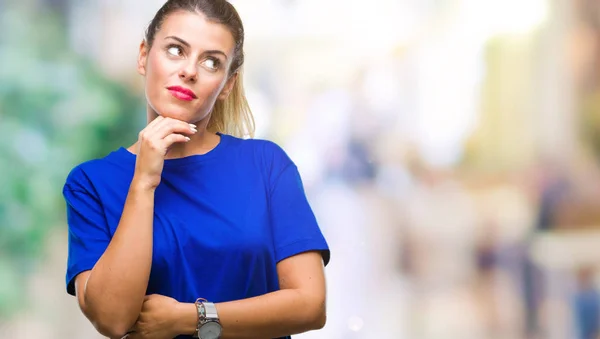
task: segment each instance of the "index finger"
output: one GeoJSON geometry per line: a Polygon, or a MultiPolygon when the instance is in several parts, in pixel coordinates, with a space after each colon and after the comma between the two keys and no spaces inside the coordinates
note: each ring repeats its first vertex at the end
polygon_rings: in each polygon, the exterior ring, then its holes
{"type": "Polygon", "coordinates": [[[160,122],[166,119],[163,116],[159,115],[144,128],[145,129],[149,131],[156,129],[156,126],[160,124],[160,122]]]}
{"type": "Polygon", "coordinates": [[[180,120],[172,119],[165,119],[160,125],[155,128],[154,134],[161,139],[162,139],[169,135],[173,133],[177,133],[192,134],[197,132],[196,126],[180,120]]]}

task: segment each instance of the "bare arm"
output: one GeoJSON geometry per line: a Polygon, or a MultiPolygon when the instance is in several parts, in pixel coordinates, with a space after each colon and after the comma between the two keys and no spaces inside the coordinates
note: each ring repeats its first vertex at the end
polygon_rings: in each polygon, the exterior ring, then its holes
{"type": "Polygon", "coordinates": [[[111,337],[120,337],[127,331],[136,320],[141,308],[147,287],[151,265],[153,232],[152,225],[154,198],[154,192],[150,190],[139,187],[133,181],[129,193],[118,228],[105,252],[91,271],[84,272],[76,277],[76,292],[79,304],[83,312],[101,334],[111,337]]]}
{"type": "Polygon", "coordinates": [[[139,135],[139,149],[134,177],[132,181],[117,230],[105,251],[92,270],[79,274],[76,279],[76,292],[79,304],[83,312],[101,334],[111,337],[121,338],[133,325],[141,312],[148,283],[152,259],[154,192],[160,181],[165,155],[169,146],[176,142],[185,142],[190,140],[178,133],[196,133],[188,124],[177,120],[159,117],[149,124],[139,135]]]}
{"type": "MultiPolygon", "coordinates": [[[[326,321],[326,289],[322,258],[318,252],[307,252],[283,260],[277,266],[281,290],[260,296],[237,301],[215,304],[223,327],[222,339],[274,338],[322,328],[326,321]]],[[[175,332],[182,334],[194,334],[197,324],[197,313],[194,303],[177,304],[175,313],[175,332]]]]}

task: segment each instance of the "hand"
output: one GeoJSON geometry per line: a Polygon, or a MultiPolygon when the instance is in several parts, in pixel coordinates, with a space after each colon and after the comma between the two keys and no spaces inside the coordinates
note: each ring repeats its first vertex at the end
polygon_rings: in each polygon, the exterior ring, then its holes
{"type": "Polygon", "coordinates": [[[145,296],[140,315],[131,330],[132,332],[123,338],[132,339],[171,339],[180,334],[175,329],[176,318],[178,313],[177,309],[179,302],[172,298],[156,294],[145,296]]]}
{"type": "Polygon", "coordinates": [[[136,160],[135,173],[134,178],[148,186],[148,188],[156,188],[160,182],[162,172],[164,164],[164,159],[170,147],[175,143],[179,142],[183,143],[191,140],[184,134],[191,135],[197,132],[195,125],[171,118],[166,118],[159,116],[150,123],[139,133],[138,145],[138,155],[136,160]]]}

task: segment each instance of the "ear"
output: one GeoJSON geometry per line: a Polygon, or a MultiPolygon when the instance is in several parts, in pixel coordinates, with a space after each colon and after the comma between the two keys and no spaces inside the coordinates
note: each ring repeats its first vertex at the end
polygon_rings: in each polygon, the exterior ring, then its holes
{"type": "Polygon", "coordinates": [[[148,54],[148,46],[145,40],[143,40],[140,44],[139,51],[137,67],[138,72],[140,75],[145,76],[146,74],[146,66],[148,54]]]}
{"type": "Polygon", "coordinates": [[[238,73],[237,72],[230,76],[225,85],[221,91],[218,98],[220,100],[226,100],[232,90],[238,77],[238,73]]]}

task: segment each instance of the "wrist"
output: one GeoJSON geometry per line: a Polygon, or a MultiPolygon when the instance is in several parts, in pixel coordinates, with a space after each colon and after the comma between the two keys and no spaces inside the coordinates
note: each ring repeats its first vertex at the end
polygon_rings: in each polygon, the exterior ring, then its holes
{"type": "Polygon", "coordinates": [[[192,335],[196,332],[198,321],[198,316],[196,307],[194,303],[181,303],[181,302],[177,304],[174,314],[176,318],[174,324],[175,324],[174,329],[178,335],[192,335]]]}
{"type": "Polygon", "coordinates": [[[154,193],[158,184],[154,183],[154,180],[142,177],[143,176],[134,175],[134,176],[130,185],[130,191],[138,192],[140,193],[144,193],[148,192],[150,193],[154,193]]]}

